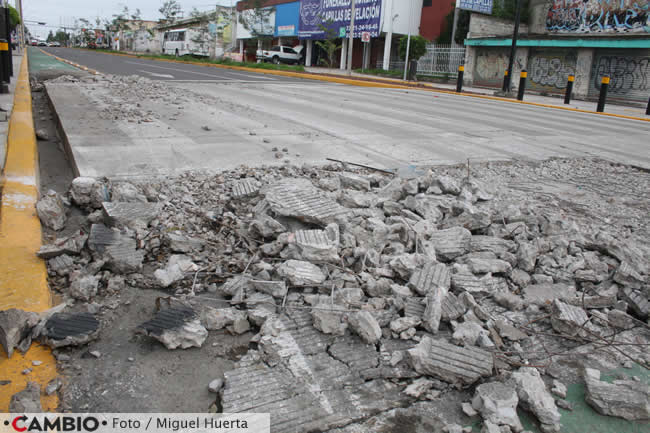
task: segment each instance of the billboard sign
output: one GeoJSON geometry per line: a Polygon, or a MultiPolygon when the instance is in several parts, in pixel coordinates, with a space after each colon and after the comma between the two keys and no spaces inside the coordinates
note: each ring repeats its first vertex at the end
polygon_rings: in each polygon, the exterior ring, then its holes
{"type": "Polygon", "coordinates": [[[456,5],[459,9],[463,9],[471,11],[476,12],[487,14],[491,14],[493,6],[493,0],[457,0],[456,5]]]}
{"type": "MultiPolygon", "coordinates": [[[[331,30],[335,36],[348,37],[351,18],[351,0],[301,0],[300,5],[299,39],[327,39],[326,29],[331,30]]],[[[369,32],[372,37],[378,37],[381,29],[382,0],[356,0],[354,38],[360,38],[363,32],[369,32]]]]}

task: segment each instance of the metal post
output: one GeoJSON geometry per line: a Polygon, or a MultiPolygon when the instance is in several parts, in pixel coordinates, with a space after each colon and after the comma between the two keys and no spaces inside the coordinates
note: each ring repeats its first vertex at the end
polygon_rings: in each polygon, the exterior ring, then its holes
{"type": "Polygon", "coordinates": [[[347,54],[348,60],[347,68],[348,76],[352,74],[353,47],[354,45],[354,35],[355,15],[356,7],[355,0],[351,0],[351,15],[349,35],[348,50],[347,54]]]}
{"type": "Polygon", "coordinates": [[[646,111],[646,115],[650,115],[650,97],[649,99],[646,111]]]}
{"type": "Polygon", "coordinates": [[[511,80],[513,69],[516,51],[516,46],[517,42],[520,19],[522,4],[522,0],[517,0],[517,4],[515,18],[515,23],[512,40],[511,50],[509,59],[508,74],[506,77],[506,83],[504,83],[504,92],[510,91],[511,87],[511,80]]]}
{"type": "Polygon", "coordinates": [[[11,23],[10,18],[10,10],[8,6],[4,8],[5,14],[5,20],[6,26],[5,24],[6,33],[5,37],[9,43],[8,60],[9,60],[8,65],[9,72],[9,76],[13,77],[13,63],[12,59],[11,40],[11,32],[10,27],[11,23]]]}
{"type": "Polygon", "coordinates": [[[412,3],[413,2],[409,1],[409,12],[408,29],[408,33],[407,46],[405,62],[403,79],[406,81],[407,77],[407,72],[409,60],[410,43],[411,37],[411,23],[412,19],[411,15],[412,11],[412,3]]]}
{"type": "Polygon", "coordinates": [[[458,67],[458,74],[456,90],[457,94],[462,92],[463,81],[464,71],[464,65],[463,67],[462,65],[458,67]]]}
{"type": "Polygon", "coordinates": [[[609,75],[605,75],[602,77],[601,84],[600,93],[597,108],[597,112],[603,112],[604,110],[606,100],[607,96],[608,87],[610,82],[610,78],[609,75]]]}
{"type": "Polygon", "coordinates": [[[573,84],[575,79],[575,75],[569,75],[566,89],[565,93],[564,104],[570,104],[572,94],[573,84]]]}
{"type": "Polygon", "coordinates": [[[517,98],[519,101],[523,101],[525,90],[527,74],[527,70],[522,70],[520,73],[520,79],[517,98]]]}
{"type": "Polygon", "coordinates": [[[509,74],[507,68],[504,72],[504,77],[503,81],[502,90],[504,92],[506,92],[509,84],[508,83],[508,78],[509,74]]]}

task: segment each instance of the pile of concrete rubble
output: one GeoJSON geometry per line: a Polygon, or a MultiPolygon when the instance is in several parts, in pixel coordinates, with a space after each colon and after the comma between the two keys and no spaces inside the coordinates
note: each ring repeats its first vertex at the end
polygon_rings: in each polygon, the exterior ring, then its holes
{"type": "MultiPolygon", "coordinates": [[[[640,225],[611,228],[594,209],[592,214],[569,212],[567,202],[533,200],[531,192],[510,188],[504,166],[487,164],[479,168],[451,167],[394,176],[374,171],[342,170],[339,166],[311,167],[242,168],[216,175],[190,173],[173,179],[122,182],[88,178],[76,178],[67,196],[48,192],[36,207],[43,224],[53,230],[65,228],[67,208],[73,205],[87,211],[87,227],[43,247],[38,256],[47,260],[51,286],[60,291],[75,312],[56,312],[41,319],[14,311],[0,313],[0,341],[7,351],[29,347],[26,338],[38,338],[53,347],[84,343],[101,335],[101,326],[91,326],[101,308],[117,308],[115,297],[128,288],[164,290],[156,313],[134,331],[156,338],[169,349],[200,348],[210,332],[255,333],[248,353],[214,385],[224,412],[271,412],[274,431],[356,431],[350,426],[381,414],[403,411],[426,412],[426,405],[461,389],[467,398],[458,408],[473,420],[481,419],[484,432],[523,432],[518,409],[532,413],[543,431],[558,432],[562,430],[559,408],[571,409],[559,361],[568,358],[580,364],[588,404],[600,413],[632,420],[650,419],[650,387],[630,378],[606,383],[590,361],[607,355],[616,365],[649,367],[649,248],[637,241],[648,229],[643,210],[629,217],[640,225]],[[19,330],[7,325],[7,314],[21,315],[19,330]],[[80,330],[64,326],[66,320],[82,325],[80,330]]],[[[443,419],[436,427],[448,432],[472,431],[443,419]]],[[[536,172],[560,170],[551,163],[541,163],[536,172]]],[[[610,163],[592,161],[592,166],[607,171],[610,163]]]]}

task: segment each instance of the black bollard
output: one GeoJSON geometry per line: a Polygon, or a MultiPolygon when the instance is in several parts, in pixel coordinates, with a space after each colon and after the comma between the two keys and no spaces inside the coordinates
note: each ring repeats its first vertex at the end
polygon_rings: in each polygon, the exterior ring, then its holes
{"type": "Polygon", "coordinates": [[[527,74],[527,70],[522,70],[520,73],[520,79],[517,98],[519,101],[523,101],[525,90],[527,74]]]}
{"type": "Polygon", "coordinates": [[[650,115],[650,97],[649,99],[646,111],[646,115],[650,115]]]}
{"type": "Polygon", "coordinates": [[[6,63],[7,62],[8,44],[5,39],[0,39],[0,93],[9,93],[8,87],[9,79],[10,81],[9,72],[6,63]]]}
{"type": "Polygon", "coordinates": [[[569,75],[566,89],[565,93],[564,104],[570,104],[572,94],[573,84],[575,79],[575,75],[569,75]]]}
{"type": "Polygon", "coordinates": [[[503,92],[507,92],[509,89],[508,71],[507,68],[504,72],[504,77],[502,89],[503,92]]]}
{"type": "Polygon", "coordinates": [[[605,75],[602,77],[601,84],[600,93],[597,108],[597,112],[603,112],[604,110],[605,105],[607,96],[608,87],[610,82],[610,78],[609,75],[605,75]]]}
{"type": "Polygon", "coordinates": [[[463,81],[464,71],[464,65],[463,67],[462,65],[458,67],[458,73],[456,90],[457,94],[462,92],[463,81]]]}

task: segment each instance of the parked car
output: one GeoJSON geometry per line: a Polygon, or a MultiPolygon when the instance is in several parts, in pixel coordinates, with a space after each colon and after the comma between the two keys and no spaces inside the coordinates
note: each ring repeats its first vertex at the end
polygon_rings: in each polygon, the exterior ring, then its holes
{"type": "Polygon", "coordinates": [[[59,42],[55,41],[53,42],[48,43],[48,46],[51,47],[59,47],[62,45],[59,42]]]}
{"type": "Polygon", "coordinates": [[[38,46],[43,46],[47,47],[47,43],[44,41],[39,41],[38,44],[38,46]]]}
{"type": "Polygon", "coordinates": [[[295,51],[292,47],[284,46],[274,46],[269,50],[257,50],[256,55],[258,62],[271,62],[275,64],[285,63],[292,64],[298,64],[300,61],[300,54],[295,51]]]}
{"type": "Polygon", "coordinates": [[[32,41],[31,42],[31,46],[36,46],[38,45],[38,41],[34,40],[32,41]]]}

